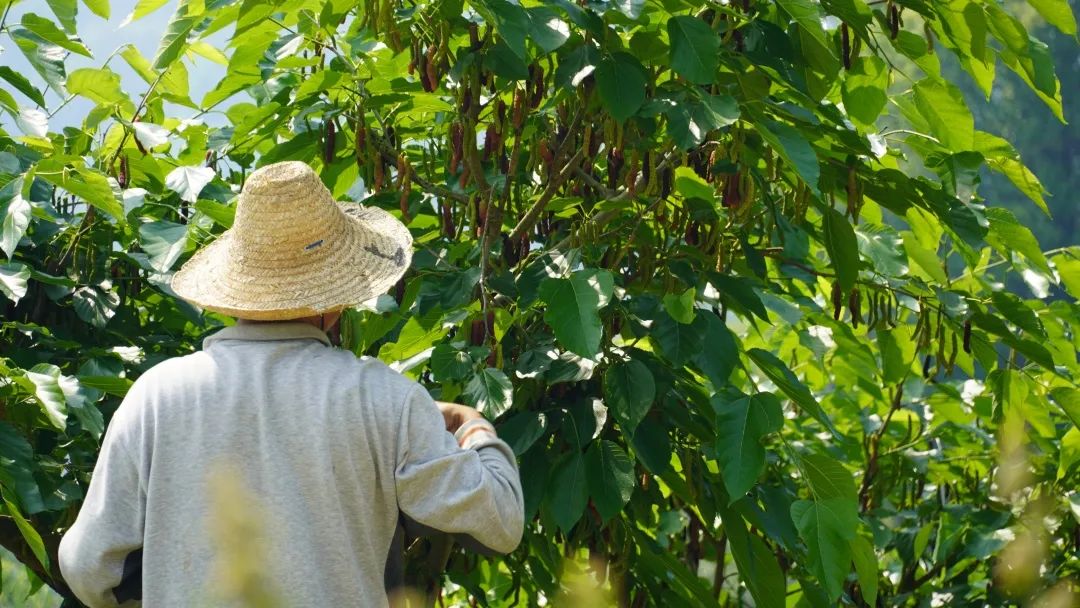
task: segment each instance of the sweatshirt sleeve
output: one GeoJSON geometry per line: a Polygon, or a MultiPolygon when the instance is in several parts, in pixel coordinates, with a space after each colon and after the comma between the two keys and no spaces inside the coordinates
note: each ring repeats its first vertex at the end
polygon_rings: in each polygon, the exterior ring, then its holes
{"type": "MultiPolygon", "coordinates": [[[[145,488],[141,480],[140,468],[124,441],[126,434],[123,405],[109,426],[82,506],[75,522],[61,540],[58,558],[61,573],[71,589],[80,600],[91,608],[125,606],[137,606],[141,597],[141,562],[145,501],[145,488]]],[[[133,387],[125,403],[129,410],[137,391],[133,387]]]]}
{"type": "Polygon", "coordinates": [[[468,536],[479,545],[499,553],[510,553],[520,543],[524,525],[523,495],[513,450],[492,432],[474,432],[469,435],[463,449],[445,428],[444,419],[425,389],[417,385],[406,399],[399,429],[395,478],[399,507],[406,516],[424,526],[444,532],[468,536]]]}

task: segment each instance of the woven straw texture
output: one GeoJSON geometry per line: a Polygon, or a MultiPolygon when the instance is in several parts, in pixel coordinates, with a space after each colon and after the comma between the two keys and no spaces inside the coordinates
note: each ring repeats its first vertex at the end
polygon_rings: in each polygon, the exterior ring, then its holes
{"type": "Polygon", "coordinates": [[[202,308],[245,319],[262,320],[283,320],[311,316],[359,304],[383,293],[400,279],[411,263],[412,239],[408,229],[395,217],[377,208],[335,201],[318,176],[306,163],[291,161],[268,165],[253,172],[248,178],[239,197],[233,227],[198,252],[172,278],[172,289],[182,298],[202,308]]]}

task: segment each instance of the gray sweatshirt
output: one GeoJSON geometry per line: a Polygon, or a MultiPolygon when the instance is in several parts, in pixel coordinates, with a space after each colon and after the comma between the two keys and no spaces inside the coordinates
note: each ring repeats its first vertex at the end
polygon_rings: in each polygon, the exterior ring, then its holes
{"type": "Polygon", "coordinates": [[[491,432],[472,432],[461,448],[425,389],[384,365],[332,347],[323,333],[306,323],[239,323],[206,339],[202,351],[155,365],[135,382],[109,425],[83,507],[59,548],[60,569],[73,592],[89,606],[183,607],[229,605],[228,594],[246,568],[256,573],[279,606],[386,606],[384,579],[390,548],[402,517],[500,553],[514,550],[523,530],[523,498],[513,452],[491,432]],[[248,543],[258,547],[251,564],[237,557],[248,543]]]}

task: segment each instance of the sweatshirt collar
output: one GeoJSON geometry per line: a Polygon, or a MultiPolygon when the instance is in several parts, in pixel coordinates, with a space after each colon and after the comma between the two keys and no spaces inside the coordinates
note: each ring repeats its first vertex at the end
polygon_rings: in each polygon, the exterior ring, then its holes
{"type": "Polygon", "coordinates": [[[317,340],[328,346],[332,345],[326,334],[309,323],[291,321],[275,322],[264,322],[242,321],[223,329],[204,339],[203,344],[204,349],[215,342],[223,340],[266,341],[309,339],[317,340]]]}

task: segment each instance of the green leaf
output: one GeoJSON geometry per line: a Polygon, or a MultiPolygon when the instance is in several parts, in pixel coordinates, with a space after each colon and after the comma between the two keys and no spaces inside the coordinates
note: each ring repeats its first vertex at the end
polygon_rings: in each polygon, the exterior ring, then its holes
{"type": "Polygon", "coordinates": [[[738,119],[740,113],[736,100],[732,97],[725,95],[702,95],[700,100],[672,101],[664,110],[668,118],[668,130],[676,144],[681,148],[688,149],[700,145],[709,136],[710,132],[733,123],[738,119]]]}
{"type": "Polygon", "coordinates": [[[856,536],[851,542],[852,556],[863,601],[869,606],[876,606],[879,580],[878,571],[878,560],[872,543],[862,536],[856,536]]]}
{"type": "Polygon", "coordinates": [[[782,406],[778,398],[771,393],[758,393],[751,396],[745,396],[731,402],[726,402],[718,396],[713,397],[712,404],[716,414],[716,438],[715,451],[730,501],[734,502],[742,498],[754,486],[765,467],[765,450],[761,440],[767,435],[779,431],[783,422],[782,406]]]}
{"type": "Polygon", "coordinates": [[[169,271],[185,250],[188,242],[188,226],[166,221],[155,221],[143,224],[139,227],[140,243],[144,251],[148,254],[151,267],[156,271],[164,273],[169,271]]]}
{"type": "Polygon", "coordinates": [[[180,56],[187,44],[188,37],[195,25],[201,18],[187,16],[187,3],[181,2],[169,22],[152,61],[153,69],[158,70],[166,69],[180,56]]]}
{"type": "Polygon", "coordinates": [[[1076,428],[1080,429],[1080,390],[1070,387],[1057,387],[1050,390],[1050,396],[1062,409],[1076,428]]]}
{"type": "Polygon", "coordinates": [[[30,443],[16,428],[5,422],[0,422],[0,461],[4,466],[0,468],[0,486],[14,489],[20,504],[30,513],[36,513],[45,510],[40,490],[34,475],[34,452],[30,443]]]}
{"type": "Polygon", "coordinates": [[[24,28],[11,28],[8,33],[32,66],[39,73],[49,86],[61,96],[66,98],[67,92],[64,86],[66,75],[63,58],[66,52],[60,47],[46,41],[24,28]]]}
{"type": "Polygon", "coordinates": [[[59,383],[61,374],[60,370],[57,366],[49,364],[38,364],[26,372],[26,376],[35,387],[34,395],[53,426],[62,431],[66,428],[66,421],[68,412],[67,401],[59,383]]]}
{"type": "Polygon", "coordinates": [[[1036,313],[1020,298],[1010,293],[1004,292],[994,292],[991,297],[995,308],[1006,319],[1018,327],[1038,338],[1045,340],[1047,336],[1046,332],[1036,313]]]}
{"type": "Polygon", "coordinates": [[[651,371],[640,361],[632,360],[615,362],[605,373],[603,380],[605,403],[616,418],[625,433],[632,435],[651,407],[656,395],[655,383],[651,371]]]}
{"type": "Polygon", "coordinates": [[[528,67],[522,58],[509,47],[505,41],[499,39],[486,53],[484,59],[484,66],[498,76],[511,80],[526,80],[529,76],[528,67]]]}
{"type": "Polygon", "coordinates": [[[83,3],[96,15],[106,20],[110,18],[109,0],[83,0],[83,3]]]}
{"type": "Polygon", "coordinates": [[[108,69],[101,69],[83,68],[74,71],[69,76],[66,83],[68,90],[71,94],[80,95],[101,105],[111,105],[130,101],[121,89],[120,76],[108,69]]]}
{"type": "Polygon", "coordinates": [[[498,434],[512,449],[515,455],[521,456],[547,431],[547,418],[545,414],[537,412],[523,412],[513,415],[498,426],[498,434]]]}
{"type": "Polygon", "coordinates": [[[711,382],[715,390],[726,385],[733,370],[739,366],[739,348],[732,333],[721,319],[714,315],[704,314],[700,315],[705,325],[703,342],[701,351],[693,356],[693,362],[711,382]]]}
{"type": "Polygon", "coordinates": [[[124,397],[133,383],[131,379],[114,376],[91,376],[79,375],[78,380],[81,385],[88,388],[99,390],[114,396],[124,397]]]}
{"type": "Polygon", "coordinates": [[[50,8],[65,31],[72,34],[76,33],[77,0],[46,0],[50,8]]]}
{"type": "MultiPolygon", "coordinates": [[[[830,457],[823,454],[810,454],[800,457],[801,467],[815,500],[820,501],[832,499],[840,499],[852,505],[856,503],[857,495],[855,485],[851,474],[841,463],[830,457]]],[[[856,517],[853,506],[850,518],[856,517]]]]}
{"type": "Polygon", "coordinates": [[[169,0],[138,0],[132,11],[121,23],[119,27],[123,28],[132,22],[140,19],[154,12],[163,6],[169,3],[169,0]]]}
{"type": "Polygon", "coordinates": [[[860,263],[858,243],[852,226],[844,216],[831,207],[824,207],[823,212],[823,226],[824,244],[835,269],[838,283],[845,294],[854,289],[858,279],[860,263]]]}
{"type": "Polygon", "coordinates": [[[559,48],[569,39],[570,31],[568,24],[559,17],[555,11],[546,7],[534,7],[525,10],[530,22],[529,37],[533,42],[545,52],[549,53],[559,48]]]}
{"type": "Polygon", "coordinates": [[[747,354],[759,369],[779,388],[803,410],[821,423],[836,436],[836,430],[816,399],[809,390],[781,360],[771,353],[758,348],[747,350],[747,354]]]}
{"type": "Polygon", "coordinates": [[[859,252],[870,261],[875,272],[896,277],[905,276],[909,270],[902,239],[891,226],[881,224],[863,223],[855,231],[859,252]]]}
{"type": "Polygon", "coordinates": [[[32,13],[27,13],[22,16],[21,25],[42,39],[72,52],[88,57],[92,57],[91,53],[77,37],[71,38],[52,21],[32,13]]]}
{"type": "Polygon", "coordinates": [[[974,119],[963,98],[961,91],[953,85],[936,79],[927,78],[916,83],[914,87],[914,100],[919,112],[928,122],[932,133],[946,147],[953,151],[962,151],[974,149],[974,119]]]}
{"type": "Polygon", "coordinates": [[[447,343],[442,343],[434,347],[429,364],[432,372],[439,381],[457,381],[465,379],[473,367],[473,361],[467,352],[458,349],[447,343]]]}
{"type": "Polygon", "coordinates": [[[41,107],[45,107],[45,101],[42,92],[32,85],[29,80],[22,75],[16,72],[7,66],[0,66],[0,77],[7,81],[18,90],[41,107]]]}
{"type": "Polygon", "coordinates": [[[0,217],[2,221],[0,225],[0,247],[10,260],[13,256],[16,248],[23,236],[26,232],[31,220],[32,208],[29,202],[24,199],[21,192],[23,179],[16,179],[11,186],[12,195],[0,208],[0,217]]]}
{"type": "Polygon", "coordinates": [[[629,501],[635,486],[634,467],[633,463],[625,451],[614,442],[607,440],[593,442],[586,455],[586,473],[590,495],[602,519],[606,521],[618,514],[629,501]]]}
{"type": "Polygon", "coordinates": [[[841,499],[831,499],[820,501],[801,500],[792,504],[791,511],[792,518],[806,546],[809,560],[808,567],[825,589],[832,603],[842,594],[843,583],[851,569],[852,561],[851,542],[855,536],[857,521],[854,504],[841,499]]]}
{"type": "Polygon", "coordinates": [[[16,123],[25,134],[35,137],[45,137],[48,132],[48,117],[46,113],[36,108],[26,107],[22,107],[16,117],[16,123]]]}
{"type": "Polygon", "coordinates": [[[986,209],[986,218],[989,222],[989,231],[985,239],[1008,260],[1015,251],[1021,254],[1041,271],[1048,275],[1053,275],[1048,263],[1034,235],[1028,227],[1020,223],[1008,208],[994,207],[986,209]]]}
{"type": "Polygon", "coordinates": [[[663,304],[665,309],[671,317],[680,323],[689,324],[694,321],[695,315],[696,288],[691,287],[680,294],[674,293],[666,294],[663,298],[663,304]]]}
{"type": "Polygon", "coordinates": [[[887,91],[889,84],[889,74],[887,66],[881,58],[872,55],[857,58],[852,64],[851,69],[846,71],[841,91],[845,109],[850,117],[861,126],[868,128],[873,127],[887,102],[887,91]]]}
{"type": "Polygon", "coordinates": [[[718,35],[701,19],[685,15],[670,18],[667,22],[667,31],[671,47],[670,64],[675,72],[689,81],[698,84],[707,84],[713,81],[718,64],[719,47],[720,43],[718,35]]]}
{"type": "Polygon", "coordinates": [[[1028,3],[1033,7],[1045,18],[1047,22],[1056,27],[1062,32],[1067,35],[1073,37],[1077,36],[1077,25],[1075,17],[1069,4],[1066,0],[1028,0],[1028,3]]]}
{"type": "Polygon", "coordinates": [[[15,522],[20,533],[41,565],[48,571],[50,571],[50,562],[42,540],[41,536],[25,518],[14,503],[4,498],[4,502],[7,513],[15,522]]]}
{"type": "Polygon", "coordinates": [[[85,286],[75,290],[72,294],[73,305],[76,313],[79,318],[95,327],[103,328],[116,313],[116,309],[119,305],[119,297],[113,291],[104,291],[91,286],[85,286]]]}
{"type": "Polygon", "coordinates": [[[500,369],[486,368],[472,377],[465,387],[463,394],[467,403],[474,407],[490,419],[496,418],[506,411],[512,403],[513,393],[512,385],[506,375],[500,369]]]}
{"type": "Polygon", "coordinates": [[[25,296],[28,288],[28,281],[31,275],[31,271],[26,265],[19,263],[7,263],[5,264],[0,264],[0,293],[16,304],[25,296]]]}
{"type": "Polygon", "coordinates": [[[123,207],[106,176],[96,170],[88,168],[78,168],[74,170],[65,170],[54,173],[41,173],[37,175],[57,185],[84,200],[92,206],[122,222],[125,217],[123,207]]]}
{"type": "Polygon", "coordinates": [[[948,284],[948,278],[942,266],[941,260],[934,251],[924,248],[914,233],[905,230],[901,235],[904,245],[904,249],[912,261],[932,279],[942,285],[948,284]]]}
{"type": "Polygon", "coordinates": [[[773,121],[754,121],[754,126],[765,141],[770,144],[783,160],[794,167],[799,175],[815,195],[820,196],[819,184],[820,168],[817,156],[809,142],[793,127],[787,124],[773,121]]]}
{"type": "Polygon", "coordinates": [[[821,24],[822,15],[818,4],[809,0],[777,0],[778,5],[793,18],[799,25],[801,29],[816,45],[817,49],[804,49],[804,53],[813,52],[820,53],[835,60],[835,54],[821,24]]]}
{"type": "Polygon", "coordinates": [[[895,328],[876,331],[877,339],[882,360],[882,366],[881,371],[882,379],[886,384],[893,385],[903,382],[910,372],[916,353],[916,345],[911,338],[911,329],[905,325],[901,325],[895,328]]]}
{"type": "Polygon", "coordinates": [[[740,578],[747,587],[754,599],[756,608],[785,608],[786,593],[787,585],[782,571],[773,552],[760,537],[747,531],[743,519],[734,513],[723,514],[724,528],[740,578]]]}
{"type": "Polygon", "coordinates": [[[597,90],[604,107],[617,121],[622,122],[637,112],[645,100],[646,84],[644,70],[636,58],[626,53],[615,53],[609,58],[602,60],[595,73],[597,90]]]}
{"type": "Polygon", "coordinates": [[[191,166],[179,166],[170,172],[165,180],[165,186],[180,195],[181,199],[194,204],[204,187],[212,181],[215,175],[214,169],[202,166],[195,167],[191,166]]]}
{"type": "Polygon", "coordinates": [[[575,272],[567,279],[551,278],[544,280],[540,286],[540,297],[548,305],[543,318],[553,330],[560,343],[570,351],[583,357],[591,358],[599,352],[602,332],[599,310],[606,305],[611,296],[614,287],[613,276],[606,270],[583,270],[575,272]]]}
{"type": "Polygon", "coordinates": [[[546,495],[548,505],[556,523],[563,531],[568,533],[574,526],[580,518],[587,504],[588,496],[585,461],[580,452],[576,450],[565,454],[561,460],[554,465],[552,478],[546,495]]]}
{"type": "Polygon", "coordinates": [[[652,338],[656,341],[665,357],[679,368],[702,350],[703,336],[701,331],[704,321],[689,325],[678,322],[669,315],[665,313],[659,315],[652,327],[652,338]]]}
{"type": "Polygon", "coordinates": [[[200,199],[194,205],[195,209],[209,217],[217,224],[226,228],[231,228],[234,220],[235,212],[235,206],[220,203],[205,199],[200,199]]]}
{"type": "Polygon", "coordinates": [[[715,189],[697,174],[692,168],[683,166],[675,169],[675,190],[686,199],[697,199],[702,200],[708,203],[715,204],[715,189]]]}

